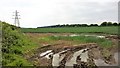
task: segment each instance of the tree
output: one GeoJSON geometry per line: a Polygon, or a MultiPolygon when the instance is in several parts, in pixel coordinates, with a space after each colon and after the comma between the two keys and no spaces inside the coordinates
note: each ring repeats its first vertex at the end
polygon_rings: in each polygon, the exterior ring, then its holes
{"type": "Polygon", "coordinates": [[[66,27],[69,27],[69,24],[66,24],[66,27]]]}
{"type": "Polygon", "coordinates": [[[107,22],[103,22],[100,26],[107,26],[107,22]]]}
{"type": "Polygon", "coordinates": [[[83,27],[87,27],[89,25],[85,24],[80,25],[83,27]]]}
{"type": "Polygon", "coordinates": [[[118,25],[120,26],[120,22],[118,25]]]}
{"type": "Polygon", "coordinates": [[[90,26],[98,26],[98,24],[90,24],[90,26]]]}
{"type": "Polygon", "coordinates": [[[108,26],[112,26],[113,25],[112,22],[108,22],[107,25],[108,26]]]}
{"type": "Polygon", "coordinates": [[[113,26],[117,26],[118,24],[117,23],[113,23],[113,26]]]}

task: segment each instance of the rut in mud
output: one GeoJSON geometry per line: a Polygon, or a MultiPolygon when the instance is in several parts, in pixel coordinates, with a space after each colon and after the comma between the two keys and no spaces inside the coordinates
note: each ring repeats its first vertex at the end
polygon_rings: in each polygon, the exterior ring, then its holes
{"type": "MultiPolygon", "coordinates": [[[[91,67],[96,66],[108,66],[112,64],[113,65],[117,64],[117,62],[116,64],[117,60],[115,60],[114,56],[112,53],[107,60],[102,54],[102,49],[100,49],[95,43],[91,43],[89,44],[85,44],[78,46],[67,47],[55,49],[53,49],[53,46],[48,45],[48,47],[46,46],[45,48],[49,49],[45,51],[44,50],[37,54],[38,55],[34,57],[37,57],[38,57],[39,64],[37,65],[43,66],[47,66],[45,65],[50,66],[61,67],[63,68],[65,66],[82,66],[80,65],[88,67],[93,66],[91,67]],[[109,60],[110,59],[112,60],[109,60]]],[[[36,59],[34,58],[34,59],[32,58],[34,60],[36,59]]]]}
{"type": "MultiPolygon", "coordinates": [[[[51,61],[49,62],[50,66],[64,67],[65,66],[74,66],[78,65],[76,66],[81,66],[81,64],[84,66],[88,67],[93,66],[108,66],[112,64],[114,64],[112,65],[116,64],[116,59],[115,61],[114,55],[110,54],[112,55],[108,58],[112,60],[107,60],[106,58],[102,56],[102,51],[96,44],[92,43],[88,44],[86,44],[79,46],[69,47],[62,49],[64,50],[58,51],[60,49],[52,50],[51,53],[49,49],[49,53],[46,52],[44,52],[44,54],[47,54],[41,57],[40,58],[40,59],[45,58],[51,61]],[[98,62],[102,61],[101,62],[101,63],[98,62]]],[[[43,53],[41,53],[40,54],[40,55],[43,54],[43,53]]]]}

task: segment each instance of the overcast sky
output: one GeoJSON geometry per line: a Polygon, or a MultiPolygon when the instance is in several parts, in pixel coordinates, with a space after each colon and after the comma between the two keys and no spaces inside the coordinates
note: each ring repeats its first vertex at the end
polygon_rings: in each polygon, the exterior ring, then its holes
{"type": "Polygon", "coordinates": [[[82,24],[84,23],[89,24],[94,23],[99,24],[104,21],[118,22],[118,3],[119,0],[0,0],[0,20],[3,21],[7,22],[11,24],[14,24],[14,20],[12,15],[15,13],[12,13],[16,10],[18,10],[20,15],[20,26],[23,27],[35,27],[44,26],[60,24],[82,24]]]}

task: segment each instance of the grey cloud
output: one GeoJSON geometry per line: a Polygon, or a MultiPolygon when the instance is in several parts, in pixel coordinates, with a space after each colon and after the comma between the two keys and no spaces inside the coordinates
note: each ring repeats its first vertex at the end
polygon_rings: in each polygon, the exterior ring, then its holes
{"type": "Polygon", "coordinates": [[[90,2],[86,3],[79,3],[72,5],[76,8],[69,8],[65,11],[68,11],[68,15],[72,15],[71,16],[70,22],[73,23],[89,22],[91,22],[91,23],[103,20],[104,22],[104,20],[113,21],[117,21],[117,14],[118,16],[117,11],[117,2],[109,2],[102,4],[103,3],[93,2],[90,2]]]}

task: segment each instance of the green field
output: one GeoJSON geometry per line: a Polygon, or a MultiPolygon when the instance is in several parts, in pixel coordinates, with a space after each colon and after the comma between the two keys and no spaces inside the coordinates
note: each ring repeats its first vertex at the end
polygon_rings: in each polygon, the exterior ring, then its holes
{"type": "Polygon", "coordinates": [[[118,34],[118,26],[107,26],[103,27],[65,27],[59,28],[61,27],[57,28],[21,28],[21,31],[27,33],[27,32],[38,33],[100,33],[113,34],[118,34]]]}

